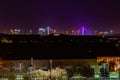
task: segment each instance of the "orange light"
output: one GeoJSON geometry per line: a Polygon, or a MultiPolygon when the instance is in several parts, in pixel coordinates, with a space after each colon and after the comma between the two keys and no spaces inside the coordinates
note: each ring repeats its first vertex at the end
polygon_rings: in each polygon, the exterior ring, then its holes
{"type": "Polygon", "coordinates": [[[58,31],[54,30],[53,29],[53,33],[56,33],[58,31]]]}

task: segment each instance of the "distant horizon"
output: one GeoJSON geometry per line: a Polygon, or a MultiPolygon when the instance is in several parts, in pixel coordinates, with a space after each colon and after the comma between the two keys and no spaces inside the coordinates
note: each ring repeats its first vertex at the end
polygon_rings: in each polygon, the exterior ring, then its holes
{"type": "MultiPolygon", "coordinates": [[[[63,32],[69,31],[71,34],[72,30],[73,30],[77,32],[77,31],[82,30],[82,27],[86,27],[85,28],[89,33],[93,34],[96,32],[94,31],[101,32],[109,32],[109,34],[112,30],[112,33],[116,34],[120,34],[119,29],[117,31],[115,28],[111,29],[110,28],[106,29],[103,28],[102,30],[102,28],[100,29],[91,28],[87,26],[84,26],[80,25],[82,26],[71,28],[66,29],[68,28],[61,29],[63,28],[59,29],[61,28],[55,28],[55,26],[50,26],[52,30],[56,30],[56,32],[61,33],[65,33],[63,32]]],[[[17,26],[14,28],[7,28],[7,29],[3,27],[4,28],[0,28],[0,33],[11,34],[11,31],[9,30],[16,30],[14,29],[20,30],[20,33],[25,34],[29,33],[30,31],[31,30],[33,34],[38,34],[39,32],[39,28],[44,28],[44,29],[49,25],[45,26],[44,26],[32,28],[23,27],[25,28],[20,27],[20,24],[17,28],[17,26]]]]}
{"type": "Polygon", "coordinates": [[[16,29],[14,28],[20,29],[26,31],[30,29],[31,29],[35,32],[39,31],[38,30],[38,28],[43,27],[50,26],[54,29],[59,30],[57,31],[61,32],[65,30],[79,29],[82,25],[83,26],[92,30],[104,31],[108,31],[113,30],[115,34],[120,32],[120,1],[116,1],[112,0],[111,1],[101,0],[56,0],[58,1],[54,0],[31,0],[27,1],[23,0],[18,1],[18,0],[4,0],[0,1],[0,32],[5,33],[9,33],[10,28],[11,29],[16,29]]]}

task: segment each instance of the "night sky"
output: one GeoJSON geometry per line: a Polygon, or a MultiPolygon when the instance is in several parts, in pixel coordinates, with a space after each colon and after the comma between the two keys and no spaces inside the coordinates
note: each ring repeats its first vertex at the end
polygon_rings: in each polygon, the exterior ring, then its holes
{"type": "Polygon", "coordinates": [[[108,31],[112,29],[115,33],[119,33],[120,31],[120,2],[117,0],[0,0],[0,31],[4,33],[6,33],[12,28],[18,28],[23,30],[26,31],[29,29],[33,29],[35,32],[40,27],[50,26],[53,28],[61,31],[64,30],[78,29],[82,26],[84,26],[89,29],[94,30],[104,31],[108,31]]]}

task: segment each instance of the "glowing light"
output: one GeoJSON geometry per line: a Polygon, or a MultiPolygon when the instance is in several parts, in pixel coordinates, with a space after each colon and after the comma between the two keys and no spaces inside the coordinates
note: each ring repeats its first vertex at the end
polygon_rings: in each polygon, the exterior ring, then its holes
{"type": "Polygon", "coordinates": [[[39,28],[39,34],[44,35],[46,30],[43,28],[39,28]]]}
{"type": "Polygon", "coordinates": [[[54,30],[53,29],[53,33],[56,33],[58,31],[54,30]]]}
{"type": "Polygon", "coordinates": [[[12,29],[10,29],[10,31],[13,35],[14,34],[14,30],[12,29]]]}
{"type": "Polygon", "coordinates": [[[94,34],[97,35],[97,31],[96,29],[94,34]]]}
{"type": "Polygon", "coordinates": [[[85,29],[83,25],[82,30],[82,35],[86,34],[85,33],[85,29]]]}
{"type": "Polygon", "coordinates": [[[39,28],[39,31],[45,31],[45,29],[43,28],[39,28]]]}
{"type": "Polygon", "coordinates": [[[75,31],[74,32],[74,28],[72,31],[72,35],[73,35],[75,31]]]}
{"type": "Polygon", "coordinates": [[[93,35],[95,33],[93,31],[88,28],[84,27],[83,25],[80,29],[81,31],[81,35],[93,35]]]}
{"type": "Polygon", "coordinates": [[[110,30],[110,33],[113,34],[113,30],[110,30]]]}
{"type": "Polygon", "coordinates": [[[60,36],[59,32],[58,34],[56,34],[58,33],[54,34],[54,36],[60,36]]]}
{"type": "Polygon", "coordinates": [[[50,33],[50,28],[51,27],[47,26],[47,35],[51,34],[50,33]]]}
{"type": "Polygon", "coordinates": [[[69,31],[67,29],[66,32],[67,36],[69,33],[69,31]]]}
{"type": "Polygon", "coordinates": [[[32,32],[31,28],[29,31],[30,35],[32,32]]]}
{"type": "Polygon", "coordinates": [[[80,28],[77,32],[78,36],[80,33],[80,28]]]}

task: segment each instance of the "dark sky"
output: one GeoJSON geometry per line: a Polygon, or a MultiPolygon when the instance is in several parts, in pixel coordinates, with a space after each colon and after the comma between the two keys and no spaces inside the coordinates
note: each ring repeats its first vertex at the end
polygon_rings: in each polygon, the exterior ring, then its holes
{"type": "Polygon", "coordinates": [[[120,2],[117,0],[0,0],[0,31],[5,32],[9,31],[10,28],[18,28],[26,30],[28,29],[32,29],[37,30],[39,26],[40,27],[48,26],[48,25],[55,29],[65,30],[74,28],[77,29],[81,26],[83,26],[83,25],[90,29],[103,30],[109,30],[113,29],[115,33],[116,32],[120,32],[120,2]]]}

